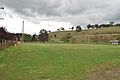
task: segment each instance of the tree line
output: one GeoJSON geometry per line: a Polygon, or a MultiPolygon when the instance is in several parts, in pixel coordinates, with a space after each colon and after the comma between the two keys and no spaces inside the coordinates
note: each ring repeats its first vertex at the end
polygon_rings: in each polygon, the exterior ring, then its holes
{"type": "MultiPolygon", "coordinates": [[[[112,27],[120,27],[120,23],[116,23],[116,24],[113,22],[108,23],[110,24],[93,24],[95,25],[91,24],[86,25],[86,28],[89,29],[95,29],[99,28],[112,27]]],[[[79,25],[77,26],[68,28],[73,31],[74,30],[78,32],[82,31],[82,29],[81,25],[79,25]]],[[[57,31],[65,31],[65,28],[63,27],[59,28],[61,29],[57,29],[57,31]]]]}
{"type": "Polygon", "coordinates": [[[86,26],[88,30],[89,29],[95,29],[99,28],[112,27],[119,27],[120,25],[120,23],[115,24],[114,22],[110,22],[109,24],[102,24],[98,25],[100,24],[94,24],[96,25],[89,24],[86,26]]]}
{"type": "MultiPolygon", "coordinates": [[[[71,29],[73,31],[75,28],[75,31],[80,32],[82,29],[81,25],[79,25],[74,27],[68,28],[71,29]]],[[[65,28],[63,27],[59,28],[61,29],[57,29],[57,31],[65,31],[65,28]]]]}
{"type": "Polygon", "coordinates": [[[47,42],[49,37],[49,36],[48,32],[51,32],[49,31],[44,30],[46,29],[41,29],[39,33],[39,35],[35,35],[37,34],[35,33],[32,35],[24,33],[25,34],[19,33],[17,33],[15,34],[18,39],[18,41],[31,42],[35,42],[39,41],[43,43],[47,42]]]}

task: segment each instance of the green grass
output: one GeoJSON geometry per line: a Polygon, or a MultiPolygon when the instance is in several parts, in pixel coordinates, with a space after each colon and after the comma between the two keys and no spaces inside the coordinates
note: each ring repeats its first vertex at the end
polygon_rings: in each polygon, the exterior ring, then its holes
{"type": "Polygon", "coordinates": [[[120,46],[116,45],[101,45],[83,44],[46,44],[28,43],[26,44],[22,44],[16,47],[12,47],[2,51],[0,51],[0,80],[85,80],[85,79],[87,72],[94,70],[99,70],[104,68],[105,69],[109,69],[113,67],[119,67],[120,65],[120,46]]]}

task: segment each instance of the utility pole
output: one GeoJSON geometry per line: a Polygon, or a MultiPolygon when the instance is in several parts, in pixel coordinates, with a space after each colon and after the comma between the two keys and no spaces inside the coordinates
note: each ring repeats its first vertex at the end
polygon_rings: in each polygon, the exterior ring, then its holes
{"type": "Polygon", "coordinates": [[[24,34],[24,20],[22,23],[22,34],[24,34]]]}
{"type": "Polygon", "coordinates": [[[21,41],[24,42],[24,21],[22,21],[22,34],[21,41]]]}

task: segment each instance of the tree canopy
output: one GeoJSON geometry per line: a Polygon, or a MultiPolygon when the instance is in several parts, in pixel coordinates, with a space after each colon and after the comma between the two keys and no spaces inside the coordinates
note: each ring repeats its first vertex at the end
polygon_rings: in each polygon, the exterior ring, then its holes
{"type": "Polygon", "coordinates": [[[45,43],[43,42],[47,42],[49,37],[48,33],[45,29],[41,29],[39,33],[39,41],[45,43]]]}
{"type": "Polygon", "coordinates": [[[79,32],[82,30],[81,26],[79,25],[80,26],[76,26],[76,31],[79,32]]]}

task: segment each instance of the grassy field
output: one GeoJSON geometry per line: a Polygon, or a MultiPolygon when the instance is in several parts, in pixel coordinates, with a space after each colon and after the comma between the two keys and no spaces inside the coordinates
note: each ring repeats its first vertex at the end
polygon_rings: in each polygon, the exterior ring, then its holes
{"type": "Polygon", "coordinates": [[[87,73],[88,74],[92,72],[104,70],[110,70],[114,68],[119,68],[120,66],[120,46],[118,45],[107,45],[81,44],[45,44],[29,43],[25,43],[27,44],[22,44],[16,47],[13,47],[0,51],[0,80],[86,80],[87,73]]]}

